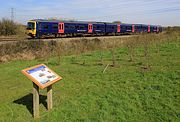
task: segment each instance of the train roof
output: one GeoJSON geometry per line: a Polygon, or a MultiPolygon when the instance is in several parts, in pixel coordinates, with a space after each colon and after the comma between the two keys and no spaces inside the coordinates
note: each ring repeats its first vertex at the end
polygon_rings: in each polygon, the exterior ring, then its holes
{"type": "Polygon", "coordinates": [[[100,24],[105,24],[103,23],[112,24],[116,24],[118,23],[108,22],[103,22],[89,21],[74,21],[68,20],[70,21],[66,20],[53,20],[39,19],[34,19],[29,21],[43,22],[60,22],[73,23],[83,23],[81,24],[86,23],[100,24]]]}
{"type": "MultiPolygon", "coordinates": [[[[102,22],[88,21],[72,21],[68,20],[70,21],[66,20],[54,20],[40,19],[34,19],[29,21],[43,22],[55,22],[53,23],[60,22],[73,23],[78,23],[83,24],[87,23],[98,24],[105,24],[103,23],[110,24],[117,24],[119,23],[107,22],[102,22]]],[[[121,25],[125,25],[130,26],[132,24],[126,23],[120,23],[121,25]]],[[[134,24],[133,25],[140,25],[139,26],[141,25],[142,26],[148,26],[148,24],[134,24]]],[[[154,27],[155,26],[162,27],[159,25],[149,25],[154,27]]]]}
{"type": "Polygon", "coordinates": [[[70,21],[66,20],[53,20],[39,19],[33,19],[35,20],[31,20],[29,21],[43,22],[60,22],[73,23],[94,23],[103,24],[107,22],[102,22],[88,21],[74,21],[68,20],[70,21]]]}

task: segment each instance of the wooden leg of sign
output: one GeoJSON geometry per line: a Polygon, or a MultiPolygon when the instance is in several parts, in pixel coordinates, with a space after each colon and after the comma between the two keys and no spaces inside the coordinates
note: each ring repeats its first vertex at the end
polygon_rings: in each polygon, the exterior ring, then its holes
{"type": "Polygon", "coordinates": [[[33,84],[33,114],[34,118],[39,118],[39,88],[34,82],[33,84]]]}
{"type": "Polygon", "coordinates": [[[52,85],[51,85],[47,87],[47,106],[48,110],[51,110],[53,105],[52,104],[52,85]]]}

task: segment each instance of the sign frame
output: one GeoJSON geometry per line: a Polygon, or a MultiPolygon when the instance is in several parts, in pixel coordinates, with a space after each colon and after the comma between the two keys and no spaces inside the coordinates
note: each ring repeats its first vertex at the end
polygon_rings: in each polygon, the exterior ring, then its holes
{"type": "Polygon", "coordinates": [[[32,67],[27,68],[22,70],[21,72],[26,76],[33,82],[42,89],[46,88],[47,87],[52,85],[58,81],[62,79],[62,77],[57,74],[52,70],[44,64],[38,64],[40,65],[36,65],[32,67]],[[49,71],[56,75],[57,77],[57,78],[51,81],[44,84],[41,83],[29,74],[27,71],[30,70],[40,67],[41,66],[43,66],[47,68],[48,70],[49,71]]]}

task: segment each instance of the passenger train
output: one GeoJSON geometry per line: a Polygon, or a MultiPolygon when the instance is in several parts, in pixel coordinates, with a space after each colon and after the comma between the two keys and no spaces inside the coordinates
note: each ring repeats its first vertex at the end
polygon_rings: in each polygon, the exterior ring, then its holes
{"type": "Polygon", "coordinates": [[[143,33],[157,33],[162,32],[162,27],[160,26],[154,25],[136,24],[122,24],[103,22],[94,22],[76,21],[65,21],[53,20],[35,19],[37,20],[32,20],[28,21],[27,26],[27,34],[33,38],[40,38],[43,36],[52,35],[56,37],[65,35],[69,35],[73,36],[78,35],[107,35],[111,34],[116,35],[124,34],[143,33]]]}

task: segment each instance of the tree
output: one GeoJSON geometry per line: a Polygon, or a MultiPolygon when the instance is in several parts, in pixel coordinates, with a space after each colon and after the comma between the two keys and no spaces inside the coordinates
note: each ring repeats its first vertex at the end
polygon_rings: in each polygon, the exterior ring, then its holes
{"type": "Polygon", "coordinates": [[[16,33],[17,25],[12,21],[8,19],[3,18],[0,22],[0,35],[6,35],[4,36],[15,35],[16,33]]]}
{"type": "Polygon", "coordinates": [[[113,23],[119,24],[123,23],[122,22],[118,20],[119,21],[113,21],[113,23]]]}

